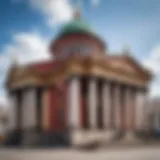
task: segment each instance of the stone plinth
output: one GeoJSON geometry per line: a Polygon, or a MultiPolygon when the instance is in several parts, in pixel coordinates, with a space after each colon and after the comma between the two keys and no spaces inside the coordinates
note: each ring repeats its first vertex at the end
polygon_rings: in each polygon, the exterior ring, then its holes
{"type": "Polygon", "coordinates": [[[72,146],[77,146],[93,144],[105,144],[109,143],[113,141],[117,134],[117,132],[116,131],[108,130],[99,131],[101,130],[87,130],[89,131],[81,130],[76,130],[71,133],[71,142],[72,146]]]}
{"type": "Polygon", "coordinates": [[[133,131],[127,131],[124,136],[121,140],[121,142],[126,143],[132,144],[130,143],[134,144],[137,143],[141,143],[142,141],[137,137],[133,131]]]}

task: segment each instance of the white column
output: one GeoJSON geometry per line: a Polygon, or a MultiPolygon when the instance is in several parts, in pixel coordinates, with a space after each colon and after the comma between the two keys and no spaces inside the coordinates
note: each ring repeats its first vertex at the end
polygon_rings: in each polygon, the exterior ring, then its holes
{"type": "Polygon", "coordinates": [[[131,123],[131,115],[132,117],[131,113],[132,115],[131,110],[132,104],[130,103],[132,103],[131,99],[132,101],[131,93],[131,89],[130,88],[126,88],[125,91],[125,99],[124,97],[125,103],[125,125],[127,130],[130,130],[131,125],[130,127],[131,123]]]}
{"type": "Polygon", "coordinates": [[[36,93],[36,89],[27,89],[29,90],[23,91],[22,96],[23,97],[22,100],[23,100],[22,103],[22,128],[24,129],[28,129],[36,127],[37,123],[37,114],[36,99],[37,101],[36,93]]]}
{"type": "Polygon", "coordinates": [[[144,92],[140,91],[138,93],[137,91],[136,100],[136,129],[138,130],[142,130],[143,129],[144,119],[144,112],[145,114],[144,108],[145,100],[145,96],[144,92]]]}
{"type": "Polygon", "coordinates": [[[73,128],[79,128],[80,126],[80,119],[81,121],[80,112],[80,82],[79,78],[76,77],[76,78],[71,79],[70,83],[69,92],[69,114],[67,115],[69,115],[68,119],[69,117],[69,122],[68,122],[70,127],[73,128]]]}
{"type": "Polygon", "coordinates": [[[94,128],[93,129],[97,127],[97,86],[96,82],[97,83],[96,79],[91,79],[89,82],[88,87],[89,85],[88,95],[88,99],[89,115],[89,122],[90,128],[94,128]]]}
{"type": "Polygon", "coordinates": [[[126,133],[124,137],[124,140],[129,142],[133,142],[131,143],[138,141],[134,133],[134,131],[132,127],[132,121],[133,123],[132,118],[132,113],[133,115],[132,110],[131,106],[132,108],[133,106],[133,101],[132,97],[133,99],[132,94],[133,96],[132,92],[133,92],[131,88],[129,88],[129,87],[125,89],[125,117],[126,115],[125,119],[126,117],[125,121],[126,133]]]}
{"type": "Polygon", "coordinates": [[[102,91],[102,95],[103,109],[103,123],[105,128],[108,128],[110,126],[111,120],[111,107],[110,92],[110,85],[108,83],[104,83],[103,86],[102,91]]]}
{"type": "Polygon", "coordinates": [[[144,126],[142,126],[144,130],[147,130],[148,129],[149,119],[148,117],[149,113],[149,107],[150,105],[149,96],[147,92],[144,92],[143,108],[142,117],[143,115],[142,124],[144,126]]]}
{"type": "Polygon", "coordinates": [[[114,112],[115,110],[114,116],[114,120],[116,129],[120,129],[120,123],[121,125],[120,120],[120,111],[121,107],[120,96],[120,86],[118,84],[114,87],[113,91],[113,95],[114,97],[113,96],[114,100],[114,110],[115,108],[114,112]]]}
{"type": "Polygon", "coordinates": [[[16,94],[12,94],[9,99],[10,99],[10,103],[9,118],[9,124],[8,129],[11,130],[15,130],[17,126],[17,115],[18,117],[17,112],[18,111],[17,108],[18,107],[17,104],[18,103],[17,100],[16,94]]]}

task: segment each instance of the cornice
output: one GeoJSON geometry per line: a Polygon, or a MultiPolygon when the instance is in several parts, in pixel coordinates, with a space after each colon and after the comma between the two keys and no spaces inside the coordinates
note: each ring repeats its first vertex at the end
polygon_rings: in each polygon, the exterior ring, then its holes
{"type": "Polygon", "coordinates": [[[25,68],[22,70],[16,71],[14,75],[12,72],[12,77],[9,78],[7,82],[8,82],[7,87],[10,88],[14,87],[15,88],[20,86],[22,87],[26,85],[38,85],[43,86],[55,84],[59,83],[59,81],[63,80],[72,75],[86,75],[100,77],[107,79],[114,80],[124,83],[133,84],[141,86],[145,86],[149,83],[151,78],[148,74],[148,73],[140,71],[140,73],[137,69],[137,72],[133,73],[127,71],[119,68],[112,68],[109,64],[107,59],[101,58],[92,57],[84,58],[72,57],[64,62],[63,66],[57,69],[51,68],[49,71],[42,73],[36,71],[31,68],[25,68]]]}

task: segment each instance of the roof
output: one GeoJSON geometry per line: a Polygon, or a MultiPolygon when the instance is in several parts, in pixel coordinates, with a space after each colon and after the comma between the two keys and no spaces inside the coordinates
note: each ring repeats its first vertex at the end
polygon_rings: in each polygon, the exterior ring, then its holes
{"type": "Polygon", "coordinates": [[[60,60],[62,61],[56,61],[50,60],[52,61],[48,61],[36,63],[29,66],[28,67],[33,71],[37,72],[41,74],[44,74],[51,71],[59,69],[62,67],[63,67],[64,63],[64,61],[60,60]]]}
{"type": "MultiPolygon", "coordinates": [[[[115,69],[120,69],[122,66],[123,70],[128,70],[125,65],[128,60],[131,65],[131,63],[135,66],[140,70],[143,72],[150,74],[151,73],[147,70],[134,59],[132,57],[119,55],[107,55],[109,56],[101,57],[94,57],[97,59],[102,59],[104,60],[103,63],[106,63],[111,67],[115,69]]],[[[23,68],[24,67],[20,67],[19,69],[25,72],[25,68],[26,70],[27,68],[32,71],[36,72],[40,74],[45,74],[51,71],[55,71],[64,67],[67,62],[67,60],[51,60],[49,61],[44,61],[31,64],[28,65],[23,68]]],[[[79,61],[87,59],[88,58],[83,57],[79,57],[78,59],[79,61]]],[[[127,67],[129,67],[128,65],[127,67]]]]}
{"type": "MultiPolygon", "coordinates": [[[[137,68],[136,70],[140,71],[141,73],[145,73],[150,76],[151,76],[151,73],[147,70],[134,59],[132,57],[126,56],[122,56],[118,55],[114,56],[109,55],[105,57],[102,57],[105,62],[103,60],[103,62],[108,64],[111,68],[116,69],[121,69],[125,71],[132,72],[133,68],[132,68],[133,66],[137,68]],[[128,63],[126,62],[129,61],[128,63]]],[[[41,62],[33,64],[29,66],[28,66],[31,70],[40,74],[46,74],[52,72],[50,71],[55,71],[61,68],[63,68],[67,61],[63,60],[50,60],[52,61],[41,62]]],[[[79,56],[79,61],[81,61],[81,59],[79,56]]],[[[85,60],[85,58],[82,58],[82,60],[85,60]]]]}
{"type": "Polygon", "coordinates": [[[101,44],[104,49],[105,49],[106,44],[105,46],[104,42],[99,36],[93,29],[90,24],[83,19],[79,14],[77,15],[75,14],[74,18],[70,21],[62,26],[56,36],[54,41],[51,42],[51,47],[50,45],[51,49],[50,47],[52,53],[54,53],[55,50],[53,50],[57,47],[55,47],[57,43],[55,43],[59,41],[57,40],[62,40],[60,39],[66,37],[68,38],[67,36],[75,35],[77,36],[81,35],[89,37],[93,37],[91,38],[98,40],[99,43],[100,41],[100,46],[101,44]]]}
{"type": "Polygon", "coordinates": [[[63,26],[58,34],[58,36],[56,37],[61,37],[65,35],[67,35],[73,33],[83,33],[87,34],[92,35],[94,36],[95,34],[89,24],[80,18],[76,18],[74,19],[68,23],[63,26]]]}

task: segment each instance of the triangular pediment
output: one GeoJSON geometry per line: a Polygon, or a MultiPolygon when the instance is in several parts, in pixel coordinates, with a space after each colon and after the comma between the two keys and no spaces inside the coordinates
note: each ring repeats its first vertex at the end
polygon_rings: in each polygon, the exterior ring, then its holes
{"type": "Polygon", "coordinates": [[[110,60],[110,64],[111,68],[119,70],[133,74],[145,77],[148,77],[148,79],[151,75],[151,73],[148,73],[150,72],[146,70],[138,61],[133,58],[129,56],[124,56],[126,57],[116,57],[118,58],[114,57],[114,58],[110,60]]]}
{"type": "Polygon", "coordinates": [[[124,71],[133,72],[131,73],[136,72],[137,72],[136,68],[134,67],[136,66],[134,66],[130,63],[126,61],[122,60],[114,60],[114,61],[110,63],[112,68],[118,69],[121,70],[126,70],[124,71]]]}

